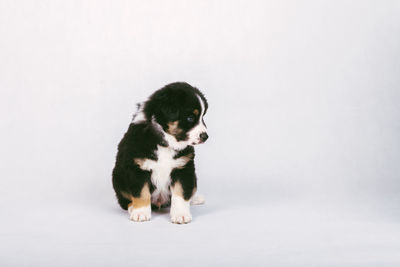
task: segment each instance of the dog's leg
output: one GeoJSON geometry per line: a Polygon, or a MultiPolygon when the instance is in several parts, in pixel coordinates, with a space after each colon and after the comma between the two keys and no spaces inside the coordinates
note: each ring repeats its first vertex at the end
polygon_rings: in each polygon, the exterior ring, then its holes
{"type": "Polygon", "coordinates": [[[128,210],[130,217],[130,219],[137,222],[146,221],[150,220],[151,218],[151,196],[148,184],[146,183],[142,189],[139,197],[135,197],[131,196],[131,202],[128,206],[128,210]]]}
{"type": "Polygon", "coordinates": [[[183,223],[188,223],[192,220],[192,216],[190,212],[190,199],[185,200],[183,195],[183,191],[181,183],[178,181],[172,186],[171,187],[171,194],[172,192],[171,201],[171,210],[170,208],[171,221],[174,223],[182,224],[183,223]]]}
{"type": "Polygon", "coordinates": [[[205,199],[204,196],[196,193],[192,198],[190,204],[193,205],[200,205],[205,203],[205,199]]]}

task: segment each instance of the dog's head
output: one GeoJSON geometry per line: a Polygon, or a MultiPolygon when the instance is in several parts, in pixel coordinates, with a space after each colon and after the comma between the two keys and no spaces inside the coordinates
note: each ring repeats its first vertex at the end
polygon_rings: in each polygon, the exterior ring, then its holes
{"type": "Polygon", "coordinates": [[[208,138],[207,129],[203,118],[208,108],[208,104],[206,99],[202,93],[196,88],[184,82],[178,82],[169,84],[155,92],[149,99],[146,104],[144,110],[146,117],[159,124],[169,139],[173,138],[177,142],[182,144],[193,145],[205,142],[208,138]]]}

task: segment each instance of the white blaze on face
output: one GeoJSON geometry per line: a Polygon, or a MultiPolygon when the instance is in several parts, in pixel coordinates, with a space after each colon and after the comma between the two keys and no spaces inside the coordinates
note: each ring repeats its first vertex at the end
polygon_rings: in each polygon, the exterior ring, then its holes
{"type": "Polygon", "coordinates": [[[188,134],[189,138],[188,138],[189,143],[194,144],[198,144],[201,142],[200,135],[202,133],[206,133],[207,129],[203,122],[203,118],[205,110],[205,106],[203,101],[201,97],[198,95],[196,95],[200,103],[201,109],[201,113],[200,115],[198,124],[191,130],[190,130],[188,134]]]}

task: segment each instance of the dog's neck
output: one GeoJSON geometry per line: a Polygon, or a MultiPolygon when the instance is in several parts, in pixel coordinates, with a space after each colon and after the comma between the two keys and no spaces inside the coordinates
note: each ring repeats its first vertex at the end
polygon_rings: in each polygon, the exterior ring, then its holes
{"type": "Polygon", "coordinates": [[[182,150],[188,146],[190,142],[186,141],[178,141],[173,135],[169,135],[171,134],[165,132],[161,125],[157,122],[156,121],[154,115],[151,120],[151,122],[154,128],[162,134],[165,140],[168,144],[168,147],[178,151],[182,150]]]}
{"type": "Polygon", "coordinates": [[[167,146],[172,149],[175,150],[179,151],[184,149],[185,148],[189,145],[189,141],[178,141],[174,136],[169,134],[165,132],[161,125],[156,121],[154,116],[152,116],[151,120],[147,120],[146,116],[144,112],[144,108],[146,101],[145,102],[139,103],[137,106],[137,111],[134,115],[131,123],[135,124],[144,122],[151,123],[154,129],[156,129],[163,137],[168,144],[167,146]]]}

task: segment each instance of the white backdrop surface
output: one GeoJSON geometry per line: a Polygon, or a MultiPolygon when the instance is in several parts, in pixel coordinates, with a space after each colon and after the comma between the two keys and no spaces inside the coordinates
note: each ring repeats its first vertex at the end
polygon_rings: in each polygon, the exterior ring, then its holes
{"type": "Polygon", "coordinates": [[[0,172],[0,266],[115,266],[119,265],[172,266],[400,266],[400,213],[399,209],[400,141],[400,1],[121,1],[18,1],[0,0],[0,172]],[[151,222],[133,223],[117,204],[111,185],[111,175],[118,143],[128,126],[136,103],[142,101],[155,90],[173,81],[186,81],[202,90],[208,98],[210,106],[206,119],[210,137],[206,144],[197,147],[197,169],[200,192],[206,196],[206,205],[193,207],[193,223],[186,225],[172,225],[167,211],[154,214],[151,222]]]}

